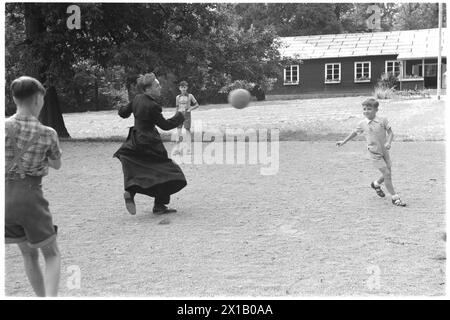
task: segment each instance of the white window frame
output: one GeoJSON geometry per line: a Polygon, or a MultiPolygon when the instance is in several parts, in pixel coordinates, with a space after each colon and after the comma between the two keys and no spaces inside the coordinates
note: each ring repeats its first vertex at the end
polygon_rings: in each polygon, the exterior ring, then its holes
{"type": "Polygon", "coordinates": [[[389,73],[388,72],[388,64],[391,63],[393,64],[394,74],[394,76],[399,77],[400,77],[401,73],[401,62],[398,60],[386,60],[385,63],[385,74],[389,73]],[[398,75],[395,75],[395,64],[398,64],[398,75]]]}
{"type": "Polygon", "coordinates": [[[340,83],[341,81],[341,63],[326,63],[325,66],[324,76],[324,80],[325,84],[333,84],[340,83]],[[327,66],[328,66],[331,65],[332,67],[332,72],[334,75],[335,66],[338,65],[339,75],[338,79],[336,80],[327,80],[327,66]]]}
{"type": "Polygon", "coordinates": [[[291,65],[287,67],[286,66],[283,70],[283,73],[284,85],[298,85],[299,83],[299,65],[291,65]],[[293,67],[296,67],[297,73],[297,82],[287,81],[286,76],[286,69],[289,68],[290,68],[291,79],[292,81],[293,67]]]}
{"type": "Polygon", "coordinates": [[[371,61],[355,61],[354,64],[354,82],[357,83],[366,83],[371,82],[371,61]],[[358,64],[362,64],[362,69],[364,69],[364,64],[369,64],[369,79],[367,79],[361,80],[357,79],[357,66],[358,64]]]}

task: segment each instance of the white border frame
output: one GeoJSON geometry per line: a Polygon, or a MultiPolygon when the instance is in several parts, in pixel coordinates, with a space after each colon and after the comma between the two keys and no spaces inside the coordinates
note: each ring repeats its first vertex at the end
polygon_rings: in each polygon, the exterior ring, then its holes
{"type": "Polygon", "coordinates": [[[324,83],[327,84],[336,84],[341,83],[341,77],[342,69],[340,61],[335,63],[325,63],[324,72],[324,83]],[[339,75],[338,80],[335,80],[327,81],[327,67],[328,65],[332,65],[332,71],[334,74],[334,66],[337,65],[339,66],[339,75]]]}
{"type": "Polygon", "coordinates": [[[290,85],[299,85],[299,65],[290,65],[288,66],[283,68],[283,85],[287,86],[290,85]],[[291,79],[292,77],[292,67],[297,67],[297,82],[286,82],[286,69],[289,68],[291,69],[291,79]]]}
{"type": "MultiPolygon", "coordinates": [[[[371,82],[371,61],[355,61],[354,64],[354,82],[357,83],[367,83],[371,82]],[[367,80],[358,80],[356,77],[357,64],[364,64],[367,63],[369,64],[369,79],[367,80]]],[[[364,66],[363,67],[364,69],[364,66]]]]}

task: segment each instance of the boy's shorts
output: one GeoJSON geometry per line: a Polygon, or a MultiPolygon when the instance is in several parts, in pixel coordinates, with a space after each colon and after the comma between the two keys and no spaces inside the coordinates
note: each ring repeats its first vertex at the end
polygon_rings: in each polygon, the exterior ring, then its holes
{"type": "Polygon", "coordinates": [[[41,177],[32,177],[28,176],[22,180],[5,180],[5,244],[28,242],[29,246],[33,248],[39,248],[47,245],[55,239],[57,234],[57,227],[53,225],[52,217],[49,210],[49,203],[43,196],[41,184],[41,177]]]}
{"type": "Polygon", "coordinates": [[[185,120],[183,124],[177,127],[180,129],[184,126],[184,127],[186,130],[190,130],[191,128],[191,112],[182,112],[185,118],[185,120]]]}
{"type": "Polygon", "coordinates": [[[392,165],[392,163],[389,152],[387,151],[386,151],[382,154],[375,153],[368,151],[369,155],[370,158],[376,169],[382,169],[386,168],[391,169],[392,165]]]}

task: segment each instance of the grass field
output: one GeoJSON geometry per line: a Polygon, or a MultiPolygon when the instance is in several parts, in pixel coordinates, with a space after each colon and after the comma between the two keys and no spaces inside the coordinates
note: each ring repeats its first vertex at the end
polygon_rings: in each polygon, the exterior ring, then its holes
{"type": "MultiPolygon", "coordinates": [[[[345,97],[339,98],[253,102],[246,109],[238,110],[225,105],[212,105],[202,106],[192,113],[193,130],[200,130],[207,133],[222,132],[228,128],[254,129],[263,128],[276,128],[280,130],[280,140],[300,140],[304,141],[333,140],[344,136],[354,129],[362,115],[361,102],[368,97],[345,97]]],[[[418,141],[443,140],[445,136],[445,102],[432,99],[419,99],[417,100],[402,100],[380,101],[380,108],[379,115],[388,117],[395,133],[397,141],[418,141]]],[[[125,119],[118,117],[116,111],[65,114],[64,117],[68,131],[74,139],[98,139],[121,140],[127,136],[126,126],[133,126],[133,118],[125,119]]],[[[166,109],[163,114],[169,118],[175,110],[166,109]]],[[[163,132],[166,141],[170,141],[171,132],[163,132]]]]}
{"type": "MultiPolygon", "coordinates": [[[[259,165],[207,165],[181,164],[189,185],[172,197],[172,205],[180,212],[166,216],[156,216],[151,213],[152,199],[139,195],[136,199],[139,214],[131,217],[125,210],[122,198],[122,176],[120,162],[111,156],[120,145],[118,141],[103,142],[63,141],[63,169],[51,172],[44,182],[44,192],[50,203],[55,222],[59,227],[59,241],[63,257],[61,296],[133,296],[172,297],[176,296],[201,297],[231,296],[416,295],[445,295],[445,142],[420,140],[443,140],[444,132],[443,104],[427,100],[417,103],[382,104],[382,111],[389,117],[398,136],[416,136],[415,142],[394,142],[392,150],[394,184],[408,205],[405,209],[394,207],[387,198],[378,198],[368,184],[378,175],[365,157],[363,141],[355,141],[341,148],[335,148],[334,138],[352,128],[360,113],[358,106],[352,105],[361,99],[345,98],[342,110],[336,106],[342,102],[324,99],[322,109],[306,110],[306,106],[314,102],[286,102],[286,110],[277,104],[262,103],[238,113],[250,122],[241,122],[235,110],[222,108],[199,111],[195,115],[206,120],[211,126],[250,125],[257,123],[268,126],[284,123],[289,128],[327,134],[311,141],[295,141],[295,135],[281,142],[279,148],[280,161],[278,175],[261,176],[259,165]],[[81,271],[81,287],[69,287],[74,266],[81,271]],[[287,113],[299,114],[296,120],[287,113]]],[[[68,129],[74,137],[85,138],[93,132],[100,132],[105,139],[123,135],[130,120],[121,120],[110,113],[65,115],[68,129]],[[85,131],[75,131],[81,125],[85,131]]],[[[25,276],[19,249],[10,245],[6,249],[6,295],[31,296],[32,292],[25,276]]],[[[173,143],[166,143],[167,149],[172,150],[173,143]]]]}

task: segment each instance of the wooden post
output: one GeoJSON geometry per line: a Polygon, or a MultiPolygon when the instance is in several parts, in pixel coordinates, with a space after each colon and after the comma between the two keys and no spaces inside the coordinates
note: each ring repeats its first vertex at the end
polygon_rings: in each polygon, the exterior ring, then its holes
{"type": "Polygon", "coordinates": [[[442,45],[441,47],[442,41],[442,4],[443,3],[439,2],[438,7],[438,16],[439,22],[438,20],[439,32],[439,42],[438,53],[438,57],[437,84],[437,99],[440,100],[441,86],[441,65],[442,59],[441,55],[442,45]]]}
{"type": "Polygon", "coordinates": [[[422,59],[422,74],[421,75],[423,79],[425,76],[425,59],[422,59]]]}
{"type": "MultiPolygon", "coordinates": [[[[401,72],[400,79],[402,80],[404,78],[405,74],[405,68],[406,62],[405,60],[401,60],[400,63],[401,64],[400,68],[401,72]]],[[[402,82],[404,81],[400,81],[400,92],[402,89],[402,82]]]]}

